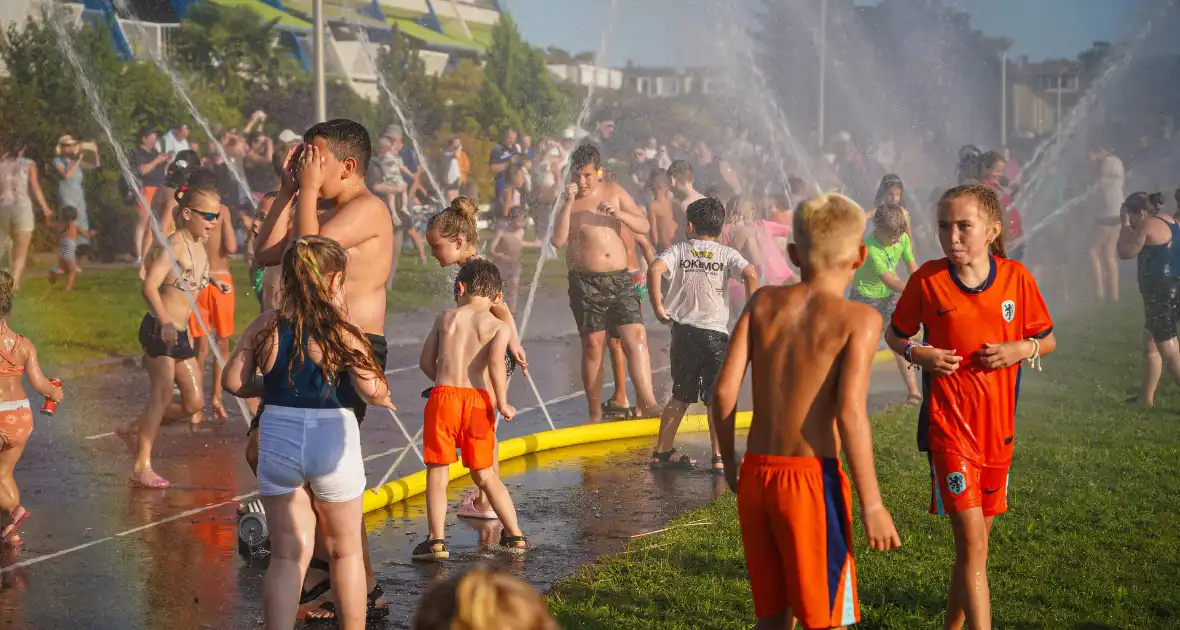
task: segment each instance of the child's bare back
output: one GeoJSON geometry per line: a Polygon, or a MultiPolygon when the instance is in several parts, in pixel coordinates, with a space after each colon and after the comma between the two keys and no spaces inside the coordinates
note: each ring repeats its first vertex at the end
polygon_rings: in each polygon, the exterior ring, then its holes
{"type": "Polygon", "coordinates": [[[754,295],[742,319],[747,319],[754,410],[746,451],[753,454],[812,457],[836,457],[841,449],[836,419],[850,413],[863,413],[873,355],[877,346],[877,332],[882,325],[880,315],[870,307],[852,302],[835,293],[821,291],[807,283],[784,287],[765,287],[754,295]]]}
{"type": "Polygon", "coordinates": [[[437,374],[435,380],[436,385],[493,390],[489,372],[489,356],[500,357],[504,355],[511,332],[506,323],[493,316],[489,309],[470,304],[442,311],[434,323],[437,336],[437,374]],[[498,345],[503,345],[497,353],[492,347],[498,345]]]}

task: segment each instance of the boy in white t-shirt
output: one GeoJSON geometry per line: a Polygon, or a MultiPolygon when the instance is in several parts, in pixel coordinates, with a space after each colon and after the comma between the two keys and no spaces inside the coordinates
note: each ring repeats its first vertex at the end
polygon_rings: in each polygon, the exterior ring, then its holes
{"type": "MultiPolygon", "coordinates": [[[[688,406],[700,400],[708,404],[712,386],[722,364],[729,338],[728,329],[730,311],[726,285],[731,277],[744,279],[747,300],[758,287],[758,272],[735,250],[717,242],[725,220],[724,206],[716,198],[703,198],[689,204],[686,211],[687,241],[673,244],[660,255],[649,269],[649,296],[655,314],[661,321],[672,325],[671,370],[673,381],[672,397],[662,413],[659,437],[651,459],[652,468],[667,467],[694,469],[696,462],[672,448],[675,436],[688,406]],[[672,280],[665,300],[662,294],[660,280],[666,277],[672,280]]],[[[709,424],[712,443],[712,472],[719,474],[724,471],[713,418],[709,417],[709,424]]]]}

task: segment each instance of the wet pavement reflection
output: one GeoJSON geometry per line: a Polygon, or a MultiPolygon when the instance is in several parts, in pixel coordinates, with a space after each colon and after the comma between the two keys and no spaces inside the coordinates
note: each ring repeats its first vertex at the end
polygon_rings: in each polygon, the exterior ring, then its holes
{"type": "MultiPolygon", "coordinates": [[[[23,546],[0,557],[0,626],[5,628],[230,629],[260,628],[263,562],[245,560],[237,554],[236,506],[257,488],[243,457],[245,423],[234,410],[229,421],[191,428],[181,422],[162,429],[153,463],[156,470],[174,483],[167,491],[136,490],[127,485],[132,460],[122,442],[108,432],[141,412],[148,391],[146,375],[136,369],[83,378],[66,384],[68,398],[54,417],[38,416],[36,429],[16,473],[30,517],[23,529],[23,546]]],[[[410,549],[426,535],[424,496],[417,497],[366,516],[377,577],[392,602],[390,619],[374,627],[405,628],[426,585],[478,559],[506,563],[541,590],[599,555],[618,551],[630,535],[654,530],[682,512],[703,505],[722,492],[724,481],[707,472],[652,471],[646,464],[653,439],[640,438],[539,453],[504,463],[502,470],[534,549],[522,559],[511,559],[480,549],[480,540],[498,541],[495,524],[455,518],[459,500],[472,486],[467,477],[451,483],[448,536],[452,559],[442,564],[422,565],[409,562],[410,549]]],[[[531,374],[558,427],[581,424],[587,415],[579,377],[577,337],[530,342],[531,374]]],[[[399,415],[411,434],[421,425],[421,390],[429,384],[416,368],[418,347],[390,348],[390,382],[399,415]]],[[[377,409],[362,424],[362,441],[370,487],[384,475],[406,442],[386,412],[377,409]]],[[[875,371],[872,404],[878,407],[901,396],[900,380],[893,369],[875,371]]],[[[500,428],[503,439],[548,429],[548,423],[537,409],[500,428]]],[[[707,462],[708,434],[685,434],[678,443],[682,450],[707,462]]],[[[510,397],[519,408],[536,407],[536,398],[519,374],[511,384],[510,397]]],[[[667,334],[652,330],[653,366],[667,366],[667,334]]],[[[394,473],[395,478],[422,468],[412,452],[394,473]]],[[[657,396],[666,398],[670,384],[665,370],[656,374],[657,396]]]]}

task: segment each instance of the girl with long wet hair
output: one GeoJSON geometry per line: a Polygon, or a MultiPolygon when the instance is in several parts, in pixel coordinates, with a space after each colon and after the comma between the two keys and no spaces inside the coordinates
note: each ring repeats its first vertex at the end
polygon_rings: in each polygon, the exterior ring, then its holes
{"type": "Polygon", "coordinates": [[[1129,196],[1122,205],[1120,215],[1121,225],[1117,248],[1119,259],[1137,258],[1138,287],[1144,303],[1143,370],[1140,393],[1126,402],[1140,402],[1149,407],[1154,406],[1154,399],[1165,362],[1174,381],[1180,385],[1180,343],[1177,339],[1177,326],[1180,321],[1180,227],[1175,218],[1161,213],[1165,198],[1159,193],[1138,192],[1129,196]]]}
{"type": "MultiPolygon", "coordinates": [[[[300,584],[312,558],[317,522],[322,541],[330,552],[328,562],[337,618],[344,629],[364,628],[366,618],[366,582],[362,544],[362,497],[366,483],[355,405],[358,397],[368,404],[393,409],[385,377],[366,335],[345,317],[344,287],[347,252],[333,240],[318,236],[302,236],[283,254],[281,308],[263,312],[247,327],[222,376],[225,390],[241,398],[261,397],[264,407],[259,423],[258,481],[270,532],[271,560],[264,582],[264,620],[267,629],[288,629],[294,626],[302,593],[300,584]]],[[[379,587],[367,596],[374,601],[382,596],[379,587]]]]}
{"type": "Polygon", "coordinates": [[[52,382],[43,374],[39,364],[36,349],[26,338],[9,328],[7,319],[14,306],[15,280],[8,272],[0,270],[0,538],[5,546],[19,543],[18,529],[29,516],[29,511],[20,505],[20,494],[13,473],[33,430],[33,414],[22,383],[22,377],[27,378],[30,387],[50,400],[61,402],[63,394],[61,386],[52,382]]]}
{"type": "Polygon", "coordinates": [[[148,404],[137,421],[115,429],[135,456],[130,482],[135,486],[152,489],[170,488],[170,482],[154,472],[151,462],[152,449],[160,426],[189,417],[203,407],[201,370],[187,330],[192,308],[192,299],[211,282],[227,294],[232,288],[222,280],[210,280],[208,259],[203,243],[221,219],[222,207],[214,173],[206,169],[196,169],[190,173],[186,184],[175,190],[177,231],[148,252],[142,290],[148,309],[140,325],[139,338],[144,354],[144,367],[149,374],[151,389],[148,404]],[[181,400],[173,403],[173,385],[179,389],[181,400]]]}

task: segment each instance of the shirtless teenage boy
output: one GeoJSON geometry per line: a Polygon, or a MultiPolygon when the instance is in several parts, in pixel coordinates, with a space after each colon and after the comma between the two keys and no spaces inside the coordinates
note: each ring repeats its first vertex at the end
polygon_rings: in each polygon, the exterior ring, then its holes
{"type": "Polygon", "coordinates": [[[651,225],[651,235],[650,240],[658,254],[676,242],[677,235],[683,232],[683,212],[679,221],[675,212],[670,179],[664,169],[654,169],[651,173],[647,183],[652,199],[648,206],[648,214],[651,225]]]}
{"type": "MultiPolygon", "coordinates": [[[[304,143],[290,149],[279,193],[259,232],[256,259],[265,265],[278,265],[288,244],[301,236],[315,234],[335,240],[348,251],[345,297],[349,321],[365,332],[373,346],[375,357],[384,370],[388,345],[383,335],[386,303],[386,281],[390,273],[393,232],[392,221],[386,205],[366,188],[364,179],[371,153],[371,142],[367,129],[351,120],[338,119],[313,125],[304,135],[304,143]],[[318,211],[319,199],[330,201],[332,207],[321,215],[318,211]],[[291,204],[297,192],[298,204],[291,204]]],[[[327,581],[323,563],[317,564],[314,559],[306,581],[314,586],[327,581]],[[317,581],[314,572],[323,577],[317,581]]],[[[369,560],[367,534],[364,539],[365,565],[370,594],[379,593],[369,560]]],[[[387,604],[370,596],[370,617],[388,612],[387,604]]],[[[322,619],[333,611],[327,608],[308,612],[311,618],[322,619]]],[[[365,404],[358,400],[356,407],[358,420],[364,419],[365,404]]],[[[251,444],[256,459],[257,439],[254,431],[251,444]]],[[[316,561],[326,557],[317,545],[316,561]]]]}
{"type": "Polygon", "coordinates": [[[691,203],[706,197],[694,188],[694,178],[692,166],[685,160],[677,160],[671,164],[667,172],[670,183],[670,187],[673,198],[672,206],[676,229],[672,242],[679,242],[686,239],[684,229],[687,208],[691,203]]]}
{"type": "Polygon", "coordinates": [[[582,341],[581,371],[591,422],[602,420],[601,400],[603,380],[602,363],[608,327],[618,327],[642,417],[651,417],[661,412],[654,397],[646,330],[642,322],[641,302],[628,269],[626,245],[619,232],[623,226],[637,234],[646,234],[650,229],[650,223],[631,198],[619,185],[600,182],[600,154],[592,143],[576,148],[571,158],[571,182],[567,187],[565,200],[554,225],[552,243],[556,247],[568,246],[566,261],[569,272],[569,294],[571,307],[582,341]]]}
{"type": "Polygon", "coordinates": [[[804,628],[834,628],[860,621],[851,540],[851,490],[838,458],[843,449],[856,486],[866,535],[871,548],[883,551],[901,546],[898,534],[880,496],[874,466],[866,402],[871,366],[883,319],[873,308],[843,299],[844,291],[867,256],[862,241],[865,220],[863,210],[842,195],[828,194],[806,202],[793,217],[795,241],[789,249],[791,259],[802,271],[802,283],[784,287],[764,287],[752,296],[733,333],[711,402],[728,484],[738,495],[739,520],[759,628],[793,628],[797,617],[804,628]],[[753,418],[739,477],[734,446],[736,404],[748,363],[752,368],[753,418]],[[832,582],[832,562],[839,565],[838,581],[832,582]]]}

